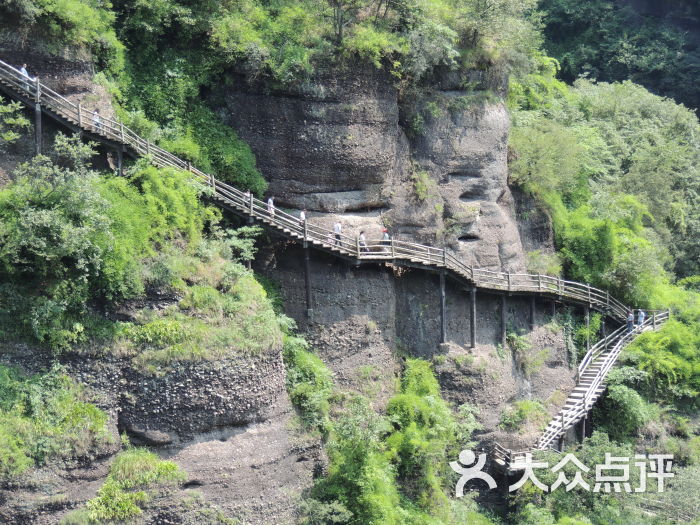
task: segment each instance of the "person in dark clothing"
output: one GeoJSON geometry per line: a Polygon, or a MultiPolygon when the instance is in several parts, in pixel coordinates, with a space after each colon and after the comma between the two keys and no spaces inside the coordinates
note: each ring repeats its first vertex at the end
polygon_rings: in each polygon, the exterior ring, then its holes
{"type": "Polygon", "coordinates": [[[632,310],[628,310],[627,321],[627,330],[628,332],[632,332],[634,328],[634,315],[632,310]]]}

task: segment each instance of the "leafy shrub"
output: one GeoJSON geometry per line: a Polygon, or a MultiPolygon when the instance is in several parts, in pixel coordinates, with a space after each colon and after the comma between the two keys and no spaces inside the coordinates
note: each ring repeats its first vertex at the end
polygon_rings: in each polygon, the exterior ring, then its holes
{"type": "Polygon", "coordinates": [[[88,455],[110,439],[106,426],[107,417],[105,413],[86,401],[82,388],[66,375],[60,366],[56,366],[48,372],[31,376],[25,376],[16,370],[0,365],[0,480],[4,483],[21,474],[31,467],[44,464],[53,459],[60,458],[69,460],[88,455]]]}
{"type": "Polygon", "coordinates": [[[527,268],[529,273],[553,276],[561,276],[562,268],[560,257],[555,253],[544,253],[539,250],[534,250],[527,253],[527,268]]]}
{"type": "Polygon", "coordinates": [[[636,391],[623,385],[611,385],[608,390],[598,410],[602,411],[604,420],[610,422],[604,426],[611,438],[617,441],[622,441],[636,434],[643,425],[653,418],[654,413],[651,408],[636,391]]]}
{"type": "Polygon", "coordinates": [[[0,191],[0,214],[3,224],[0,234],[3,247],[0,257],[0,284],[6,292],[1,317],[4,330],[11,334],[32,337],[59,350],[85,340],[98,322],[92,318],[87,307],[91,301],[103,300],[116,301],[141,296],[144,290],[142,261],[155,253],[155,249],[177,240],[193,246],[200,242],[204,225],[219,217],[199,202],[201,187],[176,170],[161,170],[139,163],[127,179],[113,177],[100,178],[88,168],[92,149],[81,144],[79,139],[58,135],[55,151],[58,164],[41,155],[18,168],[13,182],[0,191]]]}
{"type": "Polygon", "coordinates": [[[89,519],[101,523],[107,520],[116,520],[121,521],[128,520],[142,513],[140,506],[148,500],[147,489],[153,486],[176,483],[185,479],[186,475],[174,462],[162,460],[155,454],[145,449],[131,448],[120,453],[115,459],[105,482],[98,492],[96,497],[87,502],[87,506],[89,519]]]}
{"type": "Polygon", "coordinates": [[[538,427],[543,427],[546,423],[549,417],[547,411],[540,401],[533,400],[523,400],[514,402],[512,406],[506,409],[501,415],[499,426],[504,429],[512,431],[521,429],[527,423],[533,423],[538,425],[538,427]]]}
{"type": "Polygon", "coordinates": [[[23,130],[29,127],[29,121],[21,114],[21,103],[15,102],[5,103],[4,99],[0,96],[0,151],[4,150],[6,146],[19,139],[23,130]]]}
{"type": "Polygon", "coordinates": [[[287,388],[291,400],[300,410],[303,422],[307,427],[325,432],[330,430],[329,412],[330,406],[329,400],[333,391],[333,381],[330,372],[321,359],[309,351],[308,343],[304,339],[289,334],[284,337],[283,357],[287,371],[287,388]]]}
{"type": "Polygon", "coordinates": [[[94,54],[100,67],[117,71],[123,67],[123,46],[118,40],[113,28],[115,17],[110,5],[93,0],[23,0],[15,2],[3,2],[0,6],[0,18],[4,26],[17,27],[24,39],[31,33],[34,38],[39,34],[43,39],[47,39],[57,53],[67,45],[89,48],[94,54]]]}

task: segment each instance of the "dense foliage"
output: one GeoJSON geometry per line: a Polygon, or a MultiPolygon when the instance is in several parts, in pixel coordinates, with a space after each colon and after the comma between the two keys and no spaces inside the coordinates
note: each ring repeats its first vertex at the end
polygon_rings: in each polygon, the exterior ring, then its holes
{"type": "Polygon", "coordinates": [[[582,2],[574,0],[542,0],[541,7],[546,14],[544,30],[547,50],[562,63],[562,79],[572,82],[582,74],[601,81],[618,81],[629,80],[643,85],[655,93],[672,97],[692,108],[700,108],[700,93],[698,89],[697,76],[700,69],[700,42],[697,37],[700,8],[696,2],[681,0],[662,2],[635,2],[615,0],[597,0],[582,2]]]}
{"type": "Polygon", "coordinates": [[[13,183],[0,191],[0,286],[2,290],[2,329],[4,333],[30,335],[57,348],[80,341],[84,338],[86,308],[91,301],[114,301],[136,297],[143,293],[145,287],[143,261],[155,253],[156,249],[177,238],[186,243],[197,243],[205,223],[216,216],[197,199],[202,191],[185,175],[172,170],[157,170],[144,164],[136,167],[129,180],[113,177],[101,178],[89,168],[90,147],[80,144],[79,140],[59,136],[56,143],[57,162],[41,155],[18,168],[13,183]]]}
{"type": "MultiPolygon", "coordinates": [[[[466,522],[487,525],[491,523],[468,498],[461,502],[451,501],[447,495],[454,477],[444,459],[457,456],[462,447],[468,446],[472,431],[478,428],[472,408],[463,405],[456,418],[449,406],[441,397],[438,383],[428,362],[417,359],[408,359],[402,378],[399,392],[390,399],[385,416],[378,415],[363,396],[353,395],[343,401],[341,395],[336,409],[339,413],[327,426],[327,447],[330,463],[327,475],[316,483],[311,497],[304,501],[305,524],[337,523],[360,524],[454,524],[466,522]]],[[[327,391],[325,386],[318,387],[318,380],[311,375],[306,382],[310,390],[327,391]]]]}
{"type": "Polygon", "coordinates": [[[148,500],[148,490],[163,485],[176,483],[186,479],[186,475],[174,462],[161,459],[154,453],[142,448],[128,448],[116,456],[110,467],[110,471],[103,485],[99,490],[96,497],[87,502],[87,512],[83,523],[89,524],[96,523],[103,523],[111,521],[121,522],[132,519],[142,513],[140,506],[148,500]]]}
{"type": "Polygon", "coordinates": [[[100,446],[108,443],[111,437],[107,431],[107,415],[87,400],[82,387],[66,375],[59,365],[45,373],[27,376],[12,368],[0,365],[0,484],[5,484],[34,466],[41,466],[54,458],[67,460],[91,457],[100,446]]]}

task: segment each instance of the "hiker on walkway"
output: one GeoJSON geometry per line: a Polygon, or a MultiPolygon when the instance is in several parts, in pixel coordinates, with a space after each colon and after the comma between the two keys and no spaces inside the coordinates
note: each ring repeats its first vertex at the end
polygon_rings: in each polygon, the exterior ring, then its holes
{"type": "Polygon", "coordinates": [[[639,309],[638,313],[637,322],[638,326],[641,328],[643,325],[645,320],[646,314],[642,309],[639,309]]]}
{"type": "Polygon", "coordinates": [[[364,231],[360,231],[358,238],[358,244],[361,252],[367,252],[369,251],[367,247],[366,239],[364,231]]]}
{"type": "Polygon", "coordinates": [[[382,239],[381,244],[384,246],[389,246],[391,243],[391,239],[387,228],[383,228],[382,231],[382,239]]]}
{"type": "MultiPolygon", "coordinates": [[[[28,64],[24,63],[19,70],[23,77],[28,80],[32,80],[28,73],[27,68],[26,70],[27,65],[28,64]]],[[[30,85],[28,82],[24,82],[24,89],[27,91],[31,90],[30,89],[30,85]]]]}
{"type": "Polygon", "coordinates": [[[341,241],[342,225],[339,221],[334,224],[333,230],[335,238],[335,243],[337,246],[341,246],[341,241]]]}
{"type": "Polygon", "coordinates": [[[382,249],[384,252],[388,252],[391,244],[391,239],[387,228],[383,228],[382,231],[382,239],[380,244],[382,245],[382,249]]]}
{"type": "Polygon", "coordinates": [[[299,222],[300,226],[304,226],[304,224],[306,221],[306,209],[303,209],[300,213],[299,218],[299,222]]]}
{"type": "Polygon", "coordinates": [[[634,315],[632,310],[628,310],[627,321],[627,332],[631,332],[634,328],[634,315]]]}
{"type": "Polygon", "coordinates": [[[100,113],[99,108],[98,108],[94,110],[93,115],[93,119],[92,117],[94,127],[97,132],[100,133],[102,132],[102,125],[100,113]]]}
{"type": "Polygon", "coordinates": [[[275,212],[274,199],[271,195],[267,201],[267,210],[271,217],[275,217],[275,212]]]}

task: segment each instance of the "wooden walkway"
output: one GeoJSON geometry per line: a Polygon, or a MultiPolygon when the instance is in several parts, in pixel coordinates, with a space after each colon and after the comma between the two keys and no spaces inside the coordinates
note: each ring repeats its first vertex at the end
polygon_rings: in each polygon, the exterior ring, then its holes
{"type": "MultiPolygon", "coordinates": [[[[466,265],[446,249],[392,239],[388,241],[367,241],[366,246],[361,246],[359,239],[342,234],[337,238],[333,232],[278,210],[270,211],[264,202],[251,195],[219,180],[143,138],[119,121],[102,116],[96,121],[92,112],[58,94],[36,79],[27,78],[9,64],[0,60],[0,89],[14,99],[34,108],[37,122],[37,149],[41,150],[41,114],[47,115],[71,129],[108,145],[117,151],[120,171],[124,154],[149,158],[154,165],[187,171],[210,188],[213,200],[221,207],[250,220],[258,222],[286,238],[355,263],[388,263],[398,266],[417,267],[440,274],[444,290],[444,277],[449,276],[475,293],[476,289],[492,293],[533,295],[591,308],[623,323],[630,309],[605,291],[581,283],[539,274],[509,273],[476,268],[466,265]]],[[[591,349],[579,368],[580,380],[558,418],[551,423],[537,444],[536,448],[546,448],[590,409],[604,387],[605,376],[624,345],[638,333],[620,335],[620,330],[614,340],[613,334],[591,349]]],[[[497,446],[496,452],[504,463],[510,463],[513,453],[497,446]]],[[[657,324],[666,319],[658,317],[657,324]]],[[[474,332],[472,320],[472,342],[474,332]]]]}

